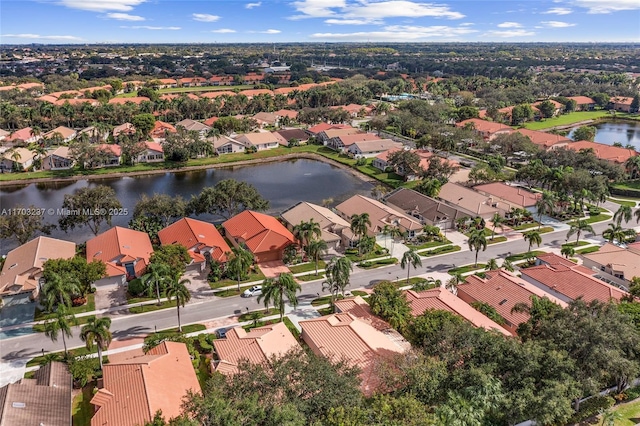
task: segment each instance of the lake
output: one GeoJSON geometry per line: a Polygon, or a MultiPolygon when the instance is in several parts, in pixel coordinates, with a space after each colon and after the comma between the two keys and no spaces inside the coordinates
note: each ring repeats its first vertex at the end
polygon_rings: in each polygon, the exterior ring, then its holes
{"type": "MultiPolygon", "coordinates": [[[[614,122],[603,122],[594,125],[597,130],[594,141],[612,146],[615,142],[620,142],[624,146],[630,144],[634,146],[637,151],[640,151],[640,122],[623,122],[618,121],[614,122]]],[[[572,139],[573,130],[569,133],[568,137],[572,139]]]]}
{"type": "MultiPolygon", "coordinates": [[[[277,214],[300,201],[305,201],[320,204],[323,199],[334,198],[333,206],[355,194],[370,195],[372,185],[357,178],[347,171],[321,161],[305,159],[296,159],[279,162],[184,172],[156,174],[143,176],[88,180],[59,183],[36,183],[11,187],[0,187],[1,208],[8,209],[19,205],[58,209],[61,208],[65,194],[71,194],[83,187],[91,187],[102,184],[113,187],[123,207],[128,209],[128,215],[113,218],[113,225],[126,226],[131,218],[134,206],[143,194],[165,193],[174,196],[179,195],[186,199],[197,194],[205,187],[214,185],[221,180],[231,178],[253,184],[262,196],[270,201],[268,213],[277,214]]],[[[57,229],[52,233],[53,237],[80,242],[92,237],[92,233],[86,228],[75,229],[67,234],[57,229]]],[[[1,241],[0,246],[0,253],[4,254],[18,245],[12,241],[1,241]]],[[[202,214],[198,219],[213,221],[221,219],[202,214]]],[[[46,221],[57,224],[57,217],[46,216],[46,221]]]]}

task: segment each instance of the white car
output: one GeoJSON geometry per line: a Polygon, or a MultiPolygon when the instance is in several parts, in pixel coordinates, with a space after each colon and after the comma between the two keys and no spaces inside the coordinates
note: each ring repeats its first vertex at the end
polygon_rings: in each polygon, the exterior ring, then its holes
{"type": "Polygon", "coordinates": [[[260,285],[256,285],[258,286],[253,286],[242,293],[242,297],[249,297],[261,295],[262,291],[262,286],[260,285]]]}

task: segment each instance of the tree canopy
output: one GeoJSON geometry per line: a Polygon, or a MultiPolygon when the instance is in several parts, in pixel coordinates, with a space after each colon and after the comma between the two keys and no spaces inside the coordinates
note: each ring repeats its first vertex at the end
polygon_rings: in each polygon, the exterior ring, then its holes
{"type": "Polygon", "coordinates": [[[204,188],[198,196],[193,196],[189,202],[187,210],[197,214],[201,214],[206,213],[214,215],[218,215],[228,219],[245,210],[252,210],[261,211],[266,210],[269,206],[269,201],[262,197],[254,186],[245,182],[232,179],[226,179],[219,182],[214,186],[204,188]]]}

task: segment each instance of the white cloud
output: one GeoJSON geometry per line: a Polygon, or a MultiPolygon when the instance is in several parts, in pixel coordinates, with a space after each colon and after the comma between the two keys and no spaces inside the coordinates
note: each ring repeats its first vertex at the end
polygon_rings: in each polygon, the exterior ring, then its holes
{"type": "Polygon", "coordinates": [[[588,9],[588,14],[606,14],[614,12],[629,10],[636,10],[640,9],[640,3],[636,0],[573,0],[572,3],[576,5],[588,9]]]}
{"type": "Polygon", "coordinates": [[[36,40],[50,40],[73,41],[82,41],[82,38],[74,36],[68,35],[44,35],[24,33],[22,34],[2,34],[0,37],[7,38],[23,39],[36,40]]]}
{"type": "Polygon", "coordinates": [[[502,23],[497,25],[497,27],[502,28],[521,28],[522,26],[522,24],[515,22],[504,22],[502,23]]]}
{"type": "Polygon", "coordinates": [[[567,15],[572,13],[573,12],[571,9],[562,7],[554,7],[556,8],[551,8],[548,10],[544,12],[541,13],[544,14],[548,14],[563,15],[567,15]]]}
{"type": "Polygon", "coordinates": [[[149,26],[146,25],[142,26],[120,26],[120,28],[129,29],[136,29],[157,30],[170,30],[172,31],[181,29],[181,27],[173,26],[163,27],[165,26],[149,26]]]}
{"type": "Polygon", "coordinates": [[[323,22],[330,25],[377,25],[382,24],[382,21],[377,20],[357,19],[328,19],[323,22]]]}
{"type": "Polygon", "coordinates": [[[497,31],[499,30],[488,31],[485,35],[498,37],[502,38],[521,37],[525,37],[532,36],[536,34],[535,32],[523,29],[516,29],[512,30],[497,31]]]}
{"type": "Polygon", "coordinates": [[[245,6],[246,9],[251,9],[259,7],[262,5],[262,2],[258,2],[254,3],[247,3],[245,6]]]}
{"type": "Polygon", "coordinates": [[[129,21],[145,21],[145,18],[140,16],[127,14],[128,13],[107,13],[105,16],[110,19],[129,21]]]}
{"type": "Polygon", "coordinates": [[[114,11],[126,12],[131,10],[135,7],[147,1],[148,0],[60,0],[59,4],[75,9],[99,12],[114,11]]]}
{"type": "Polygon", "coordinates": [[[443,40],[458,40],[464,35],[477,32],[478,31],[465,27],[435,26],[426,27],[422,26],[413,26],[395,25],[384,27],[383,31],[360,32],[350,33],[317,33],[310,35],[311,38],[328,40],[359,41],[411,41],[423,39],[430,39],[437,38],[443,40]]]}
{"type": "Polygon", "coordinates": [[[208,14],[194,13],[192,15],[192,19],[196,21],[205,22],[215,22],[219,20],[220,16],[208,14]]]}
{"type": "Polygon", "coordinates": [[[290,17],[290,19],[315,18],[336,18],[345,20],[354,19],[379,20],[389,18],[409,17],[413,18],[422,17],[435,17],[451,19],[462,19],[465,15],[451,10],[448,5],[431,3],[423,3],[410,0],[359,0],[355,1],[339,0],[302,0],[293,2],[294,8],[301,14],[290,17]]]}
{"type": "Polygon", "coordinates": [[[281,30],[273,29],[269,29],[265,31],[258,31],[258,33],[267,34],[277,34],[281,33],[281,30]]]}
{"type": "Polygon", "coordinates": [[[552,28],[564,28],[576,26],[576,24],[574,23],[570,23],[559,21],[543,21],[539,23],[545,26],[545,27],[552,28]]]}
{"type": "Polygon", "coordinates": [[[220,29],[212,30],[209,32],[214,33],[236,33],[236,30],[224,28],[220,29]]]}

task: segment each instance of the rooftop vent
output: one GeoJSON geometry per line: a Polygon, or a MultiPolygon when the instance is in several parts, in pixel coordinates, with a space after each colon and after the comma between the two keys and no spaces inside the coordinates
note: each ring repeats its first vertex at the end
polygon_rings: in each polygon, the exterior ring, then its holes
{"type": "Polygon", "coordinates": [[[123,245],[122,247],[125,249],[130,249],[132,248],[128,245],[123,245]]]}
{"type": "Polygon", "coordinates": [[[507,301],[507,299],[503,299],[500,303],[499,301],[499,305],[502,305],[506,303],[507,301]]]}
{"type": "Polygon", "coordinates": [[[13,402],[12,405],[13,408],[24,408],[26,407],[26,403],[22,402],[13,402]]]}
{"type": "Polygon", "coordinates": [[[94,257],[96,257],[100,255],[101,253],[102,255],[102,251],[100,251],[96,252],[93,256],[94,257]]]}
{"type": "Polygon", "coordinates": [[[8,268],[11,269],[12,269],[18,265],[19,264],[15,263],[13,264],[8,268]]]}

